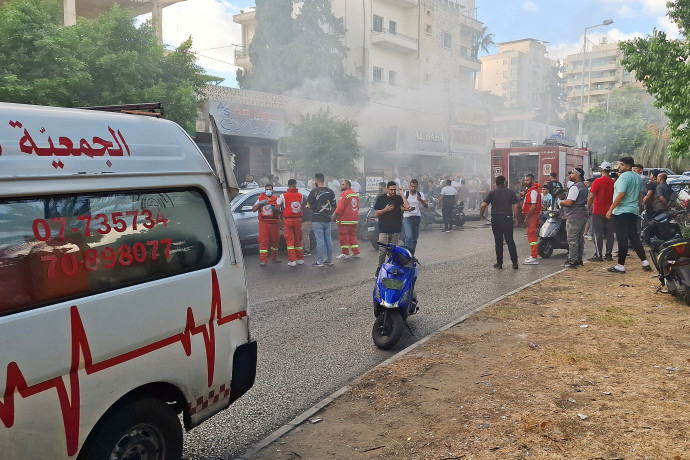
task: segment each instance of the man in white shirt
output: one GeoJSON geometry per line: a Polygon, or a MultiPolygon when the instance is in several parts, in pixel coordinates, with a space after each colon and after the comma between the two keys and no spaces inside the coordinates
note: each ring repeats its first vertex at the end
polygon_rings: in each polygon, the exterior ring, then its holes
{"type": "Polygon", "coordinates": [[[421,219],[421,206],[428,207],[428,204],[422,192],[418,190],[419,186],[417,178],[410,181],[410,190],[404,193],[411,209],[410,211],[405,211],[403,214],[404,242],[411,249],[413,253],[415,252],[418,238],[421,219]]]}
{"type": "Polygon", "coordinates": [[[448,178],[440,193],[440,203],[442,207],[442,213],[444,225],[444,229],[442,232],[448,233],[452,232],[453,218],[453,212],[457,198],[457,190],[452,185],[452,181],[448,178]]]}

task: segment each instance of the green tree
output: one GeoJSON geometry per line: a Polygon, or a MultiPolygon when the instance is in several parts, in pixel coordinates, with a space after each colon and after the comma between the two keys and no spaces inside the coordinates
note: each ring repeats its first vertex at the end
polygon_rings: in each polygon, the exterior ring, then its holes
{"type": "Polygon", "coordinates": [[[490,47],[496,46],[493,40],[494,34],[488,32],[488,27],[483,25],[481,33],[474,35],[472,47],[472,56],[474,60],[478,60],[478,56],[480,51],[489,52],[490,47]]]}
{"type": "Polygon", "coordinates": [[[345,74],[344,62],[347,56],[347,50],[342,41],[346,31],[340,18],[335,18],[329,0],[304,0],[295,19],[291,17],[292,1],[279,0],[266,2],[257,1],[256,10],[257,30],[248,52],[253,68],[248,71],[238,70],[237,78],[241,88],[250,89],[278,94],[288,94],[317,100],[337,100],[349,103],[363,100],[363,90],[360,80],[345,74]]]}
{"type": "Polygon", "coordinates": [[[284,147],[288,152],[288,159],[293,170],[299,171],[308,176],[320,172],[337,177],[347,177],[355,175],[357,171],[355,163],[361,156],[361,146],[358,139],[357,126],[352,122],[340,119],[332,115],[329,110],[321,110],[317,113],[312,115],[300,115],[300,121],[289,125],[290,135],[282,139],[284,147]]]}
{"type": "MultiPolygon", "coordinates": [[[[663,126],[667,123],[662,111],[655,107],[653,98],[641,88],[632,85],[628,85],[612,91],[609,95],[607,104],[595,107],[585,113],[583,123],[583,132],[587,134],[589,139],[588,146],[598,153],[600,159],[618,159],[622,154],[633,155],[636,150],[651,139],[649,125],[663,126]]],[[[578,121],[575,115],[571,114],[565,118],[566,132],[578,132],[578,121]]]]}
{"type": "Polygon", "coordinates": [[[237,80],[240,88],[280,94],[294,85],[295,64],[294,59],[290,56],[288,46],[294,42],[295,34],[295,26],[292,18],[293,0],[256,0],[256,30],[252,40],[248,47],[248,51],[252,67],[250,71],[237,70],[237,80]]]}
{"type": "Polygon", "coordinates": [[[107,13],[92,22],[80,17],[74,27],[60,27],[60,10],[53,0],[11,0],[0,7],[0,35],[16,39],[0,41],[0,100],[12,102],[70,107],[159,101],[164,104],[166,117],[177,122],[190,132],[194,132],[198,101],[207,82],[215,81],[195,64],[195,57],[191,51],[191,39],[183,43],[177,50],[166,53],[158,43],[151,22],[138,27],[128,13],[116,5],[107,13]]]}
{"type": "MultiPolygon", "coordinates": [[[[671,139],[669,150],[672,156],[686,156],[690,150],[690,106],[687,102],[690,85],[690,43],[684,38],[680,40],[668,39],[666,33],[655,29],[650,36],[625,41],[620,44],[624,57],[621,62],[627,71],[634,72],[635,77],[656,100],[656,106],[662,108],[668,117],[671,139]]],[[[690,25],[690,2],[681,0],[667,2],[668,15],[677,25],[682,35],[687,38],[690,25]]]]}

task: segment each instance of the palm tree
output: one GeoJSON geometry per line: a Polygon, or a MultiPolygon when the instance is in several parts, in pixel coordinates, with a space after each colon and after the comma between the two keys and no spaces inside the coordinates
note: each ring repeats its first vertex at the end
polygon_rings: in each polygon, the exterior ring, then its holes
{"type": "Polygon", "coordinates": [[[478,55],[479,51],[489,52],[489,47],[496,46],[493,40],[494,34],[488,32],[488,27],[483,25],[481,33],[475,35],[474,38],[472,48],[472,56],[475,61],[478,59],[478,55]]]}

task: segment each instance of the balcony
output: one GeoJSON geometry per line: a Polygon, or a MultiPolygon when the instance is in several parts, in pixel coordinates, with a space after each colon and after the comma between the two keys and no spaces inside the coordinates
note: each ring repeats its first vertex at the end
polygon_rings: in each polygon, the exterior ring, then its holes
{"type": "Polygon", "coordinates": [[[380,47],[389,49],[393,51],[404,53],[412,53],[418,51],[418,39],[398,33],[392,33],[387,29],[382,29],[381,31],[371,30],[371,43],[380,47]]]}
{"type": "Polygon", "coordinates": [[[397,98],[407,96],[409,96],[417,89],[413,87],[395,84],[391,84],[388,82],[371,82],[370,90],[372,99],[379,100],[390,98],[397,98]]]}
{"type": "Polygon", "coordinates": [[[479,72],[481,69],[481,63],[467,57],[460,56],[458,60],[460,67],[468,70],[472,72],[479,72]]]}
{"type": "Polygon", "coordinates": [[[381,1],[399,6],[403,8],[407,8],[418,7],[419,5],[419,0],[383,0],[381,1]]]}
{"type": "Polygon", "coordinates": [[[235,50],[234,57],[234,61],[235,65],[239,67],[246,68],[251,67],[251,62],[246,48],[239,46],[235,50]]]}
{"type": "Polygon", "coordinates": [[[255,8],[251,8],[246,10],[241,10],[241,13],[233,16],[233,22],[243,25],[253,25],[257,24],[256,17],[256,12],[255,8]]]}

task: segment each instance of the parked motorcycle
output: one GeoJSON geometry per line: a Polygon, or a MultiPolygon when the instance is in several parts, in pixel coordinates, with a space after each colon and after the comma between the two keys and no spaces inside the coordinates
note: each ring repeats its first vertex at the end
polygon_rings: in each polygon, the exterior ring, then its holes
{"type": "Polygon", "coordinates": [[[561,217],[559,209],[549,209],[546,220],[539,230],[538,255],[543,258],[549,258],[555,249],[568,249],[568,246],[565,220],[561,217]]]}
{"type": "MultiPolygon", "coordinates": [[[[453,226],[460,227],[464,225],[466,221],[466,216],[464,212],[464,202],[461,202],[455,206],[453,210],[452,219],[453,226]]],[[[434,223],[443,224],[442,207],[439,200],[434,199],[434,211],[435,215],[434,219],[434,223]]]]}
{"type": "Polygon", "coordinates": [[[669,293],[682,299],[686,304],[690,306],[690,239],[683,237],[681,227],[678,223],[684,221],[688,210],[670,210],[656,214],[645,228],[642,235],[643,241],[649,246],[651,258],[659,274],[660,289],[665,286],[669,293]]]}
{"type": "Polygon", "coordinates": [[[372,330],[372,338],[377,347],[384,349],[390,349],[398,342],[402,335],[408,316],[414,314],[418,311],[416,298],[414,290],[418,274],[417,266],[419,262],[409,248],[388,243],[377,243],[387,248],[388,259],[379,272],[373,292],[373,303],[375,320],[372,330]]]}

